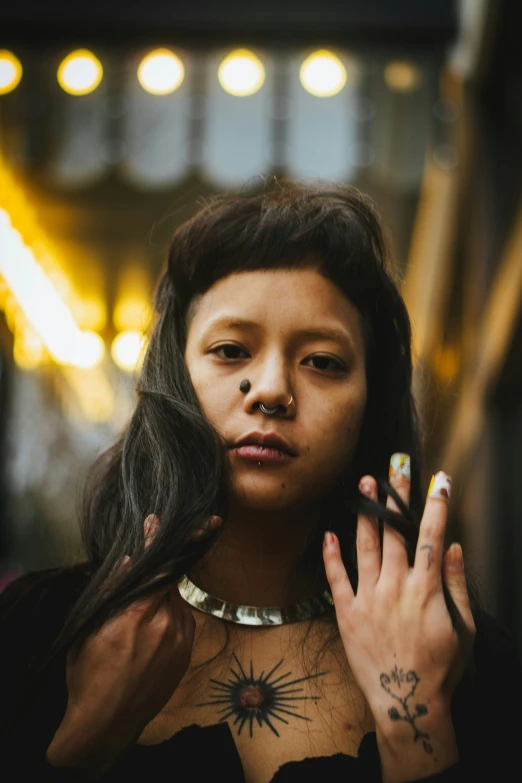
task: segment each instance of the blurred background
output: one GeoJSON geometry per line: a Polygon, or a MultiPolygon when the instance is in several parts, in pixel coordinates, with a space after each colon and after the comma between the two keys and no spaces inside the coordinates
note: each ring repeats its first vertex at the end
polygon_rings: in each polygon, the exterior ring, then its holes
{"type": "Polygon", "coordinates": [[[454,479],[449,525],[481,581],[486,606],[510,631],[522,651],[522,208],[520,185],[522,157],[522,4],[517,0],[294,0],[148,1],[69,3],[16,1],[0,12],[0,584],[25,571],[65,564],[82,557],[77,525],[77,501],[88,465],[122,430],[134,405],[135,375],[150,316],[150,300],[174,229],[214,192],[259,189],[265,176],[316,178],[353,184],[374,198],[388,228],[395,263],[404,280],[403,292],[413,323],[416,399],[422,415],[426,455],[425,489],[432,473],[443,467],[454,479]]]}

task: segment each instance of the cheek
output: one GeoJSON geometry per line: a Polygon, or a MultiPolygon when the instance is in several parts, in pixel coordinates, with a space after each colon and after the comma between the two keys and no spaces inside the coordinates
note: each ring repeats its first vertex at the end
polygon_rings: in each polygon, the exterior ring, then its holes
{"type": "Polygon", "coordinates": [[[354,450],[357,444],[362,427],[363,422],[366,409],[366,393],[353,406],[348,417],[347,417],[345,429],[345,437],[354,450]]]}
{"type": "Polygon", "coordinates": [[[206,417],[214,426],[219,426],[221,419],[226,415],[225,405],[221,397],[211,385],[204,385],[196,389],[197,395],[201,406],[206,417]]]}
{"type": "Polygon", "coordinates": [[[216,386],[209,377],[205,374],[204,367],[200,361],[196,360],[189,353],[185,355],[185,359],[191,380],[200,405],[208,419],[213,423],[215,418],[219,416],[219,411],[222,406],[221,396],[216,386]]]}
{"type": "Polygon", "coordinates": [[[218,396],[212,386],[195,367],[188,365],[189,373],[194,390],[200,406],[208,419],[212,421],[215,415],[215,409],[218,396]]]}
{"type": "Polygon", "coordinates": [[[353,395],[338,408],[333,410],[321,429],[325,437],[322,438],[322,446],[321,450],[323,454],[328,453],[331,459],[335,462],[345,463],[346,459],[353,455],[356,448],[361,430],[366,404],[366,387],[362,386],[358,393],[353,395]]]}
{"type": "Polygon", "coordinates": [[[226,438],[231,436],[234,427],[229,425],[234,424],[234,419],[237,412],[234,408],[233,402],[228,398],[227,394],[222,391],[217,384],[201,379],[199,384],[194,386],[202,410],[205,417],[216,431],[226,438]]]}

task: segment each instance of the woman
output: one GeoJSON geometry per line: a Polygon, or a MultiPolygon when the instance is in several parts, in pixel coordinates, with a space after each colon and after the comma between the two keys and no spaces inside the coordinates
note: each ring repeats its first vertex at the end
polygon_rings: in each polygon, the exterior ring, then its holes
{"type": "Polygon", "coordinates": [[[176,231],[156,298],[157,318],[143,364],[135,412],[121,440],[98,460],[86,488],[82,524],[87,563],[25,576],[6,589],[1,600],[4,656],[4,757],[43,780],[124,779],[167,774],[171,780],[207,780],[210,776],[251,783],[328,779],[396,782],[418,780],[463,781],[480,772],[497,776],[514,759],[519,723],[496,720],[522,693],[520,663],[509,633],[484,611],[472,579],[466,577],[460,545],[445,548],[451,479],[442,471],[432,478],[427,499],[421,485],[421,448],[411,386],[410,322],[391,268],[379,220],[369,201],[353,188],[273,183],[258,194],[215,198],[176,231]]]}

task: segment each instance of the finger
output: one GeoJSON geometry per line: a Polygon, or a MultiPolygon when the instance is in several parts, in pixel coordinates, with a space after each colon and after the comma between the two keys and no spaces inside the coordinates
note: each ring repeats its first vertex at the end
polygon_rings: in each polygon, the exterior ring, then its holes
{"type": "MultiPolygon", "coordinates": [[[[381,579],[395,581],[402,578],[408,573],[409,567],[404,537],[388,523],[384,520],[383,531],[383,555],[381,573],[381,579]]],[[[411,480],[410,465],[410,456],[405,453],[397,452],[391,456],[389,468],[389,482],[406,505],[409,505],[411,480]]],[[[400,513],[400,510],[391,496],[387,497],[386,507],[391,510],[400,513]]]]}
{"type": "Polygon", "coordinates": [[[342,608],[350,605],[354,598],[354,593],[348,576],[341,557],[339,543],[336,535],[330,531],[326,531],[323,543],[323,557],[326,575],[329,584],[337,615],[342,608]]]}
{"type": "Polygon", "coordinates": [[[166,611],[171,614],[180,612],[173,612],[173,594],[176,594],[177,588],[175,584],[172,584],[167,587],[163,587],[156,592],[151,594],[141,602],[137,602],[138,606],[142,604],[145,610],[144,615],[144,619],[148,621],[153,620],[156,616],[161,614],[166,611]]]}
{"type": "Polygon", "coordinates": [[[198,540],[210,535],[216,531],[222,524],[222,518],[216,515],[213,515],[206,521],[202,527],[197,530],[190,536],[191,540],[198,540]]]}
{"type": "Polygon", "coordinates": [[[471,633],[475,633],[475,625],[471,609],[464,568],[464,562],[461,544],[455,542],[450,546],[443,559],[442,573],[446,585],[459,611],[461,616],[471,633]]]}
{"type": "MultiPolygon", "coordinates": [[[[379,578],[381,570],[381,549],[377,521],[375,517],[359,513],[357,524],[356,544],[358,577],[358,583],[357,594],[361,589],[370,588],[375,585],[379,578]]],[[[375,501],[378,499],[377,484],[373,476],[365,476],[360,481],[359,488],[363,495],[375,501]]]]}
{"type": "Polygon", "coordinates": [[[424,512],[420,526],[415,558],[414,571],[417,576],[429,575],[435,582],[440,582],[441,574],[444,543],[448,512],[449,500],[451,492],[451,479],[444,471],[440,471],[432,477],[429,488],[424,512]]]}
{"type": "Polygon", "coordinates": [[[151,514],[145,518],[144,523],[144,544],[146,550],[153,541],[159,529],[160,521],[157,515],[151,514]]]}

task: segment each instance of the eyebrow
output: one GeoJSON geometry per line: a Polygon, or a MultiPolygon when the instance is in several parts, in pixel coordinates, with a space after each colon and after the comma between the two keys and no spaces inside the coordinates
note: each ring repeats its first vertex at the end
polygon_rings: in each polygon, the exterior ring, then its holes
{"type": "MultiPolygon", "coordinates": [[[[302,339],[330,339],[336,341],[347,343],[353,349],[353,340],[348,332],[338,327],[325,325],[321,327],[301,329],[293,331],[295,335],[302,339]]],[[[248,319],[224,317],[220,317],[209,323],[205,332],[206,333],[212,330],[231,328],[243,329],[251,332],[260,330],[261,328],[259,324],[248,319]]]]}

